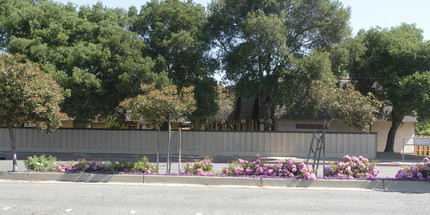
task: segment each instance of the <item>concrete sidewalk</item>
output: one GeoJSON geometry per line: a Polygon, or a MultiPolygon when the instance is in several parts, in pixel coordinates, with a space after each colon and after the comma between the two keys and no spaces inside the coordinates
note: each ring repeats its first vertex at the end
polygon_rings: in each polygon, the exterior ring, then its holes
{"type": "MultiPolygon", "coordinates": [[[[88,160],[96,160],[100,159],[105,160],[120,160],[122,159],[131,160],[145,156],[151,161],[156,161],[156,154],[105,154],[83,153],[17,153],[18,160],[25,160],[28,156],[37,155],[39,156],[43,154],[47,156],[51,155],[57,157],[58,160],[66,161],[69,160],[76,160],[84,158],[88,160]]],[[[379,161],[380,164],[385,164],[402,165],[402,153],[392,153],[378,152],[374,160],[375,161],[379,161]]],[[[237,159],[254,160],[256,156],[212,156],[213,162],[216,163],[229,163],[237,159]]],[[[306,161],[306,157],[286,157],[267,157],[267,162],[272,163],[285,161],[287,159],[291,158],[296,161],[306,161]]],[[[405,154],[404,158],[406,163],[413,163],[422,162],[423,158],[428,156],[423,156],[411,154],[405,154]]],[[[182,161],[194,161],[204,159],[206,155],[198,155],[192,156],[186,155],[182,155],[182,161]]],[[[10,152],[0,152],[0,160],[10,160],[11,156],[10,152]]],[[[160,154],[160,161],[166,161],[166,154],[160,154]]],[[[326,161],[333,161],[338,160],[343,158],[327,158],[326,161]]],[[[178,154],[173,154],[172,157],[173,161],[178,159],[178,154]]],[[[264,157],[264,153],[260,156],[264,157]]]]}

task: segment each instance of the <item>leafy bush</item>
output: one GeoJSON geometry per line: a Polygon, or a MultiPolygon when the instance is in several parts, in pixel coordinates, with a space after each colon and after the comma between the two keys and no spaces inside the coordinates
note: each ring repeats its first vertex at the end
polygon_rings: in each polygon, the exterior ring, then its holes
{"type": "Polygon", "coordinates": [[[312,180],[316,179],[315,173],[311,172],[306,163],[301,162],[301,163],[294,162],[292,159],[287,160],[283,163],[277,163],[276,165],[266,164],[264,158],[262,162],[260,155],[257,154],[254,161],[250,161],[239,159],[231,163],[228,167],[224,167],[221,174],[232,176],[252,176],[275,177],[287,177],[289,178],[294,177],[312,180]]]}
{"type": "Polygon", "coordinates": [[[423,159],[423,163],[418,163],[414,165],[410,166],[403,166],[397,173],[395,177],[398,179],[430,179],[430,161],[429,157],[427,157],[423,159]]]}
{"type": "Polygon", "coordinates": [[[27,158],[24,162],[25,166],[28,170],[41,171],[54,171],[57,169],[56,166],[56,157],[48,156],[50,157],[46,158],[45,155],[38,156],[34,155],[27,158]]]}
{"type": "Polygon", "coordinates": [[[376,178],[380,171],[375,167],[377,162],[371,162],[366,158],[359,156],[358,157],[354,156],[350,157],[349,155],[345,155],[343,161],[329,162],[329,166],[326,167],[325,172],[325,177],[351,178],[376,178]]]}
{"type": "Polygon", "coordinates": [[[214,164],[212,163],[212,159],[208,156],[203,160],[194,162],[193,164],[189,163],[189,162],[185,164],[183,168],[184,170],[181,171],[180,174],[189,174],[205,176],[213,176],[214,174],[213,168],[214,164]]]}
{"type": "Polygon", "coordinates": [[[119,160],[121,161],[116,161],[109,163],[108,163],[107,167],[110,167],[109,170],[115,173],[126,172],[132,172],[132,171],[134,168],[134,163],[131,161],[123,160],[119,160]]]}
{"type": "Polygon", "coordinates": [[[415,130],[418,135],[429,135],[430,137],[430,119],[429,121],[423,122],[419,122],[415,124],[415,130]]]}
{"type": "Polygon", "coordinates": [[[158,170],[156,166],[150,163],[149,162],[147,157],[144,157],[139,160],[136,160],[134,164],[134,167],[132,168],[132,172],[138,172],[153,173],[158,172],[158,170]]]}

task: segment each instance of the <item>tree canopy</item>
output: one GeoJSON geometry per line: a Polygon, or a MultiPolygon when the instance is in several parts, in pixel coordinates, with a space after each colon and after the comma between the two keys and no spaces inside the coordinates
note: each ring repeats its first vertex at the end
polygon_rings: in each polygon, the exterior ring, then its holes
{"type": "MultiPolygon", "coordinates": [[[[311,55],[310,53],[323,53],[329,50],[350,33],[348,25],[349,9],[345,8],[337,1],[321,0],[306,1],[302,0],[242,0],[238,1],[216,0],[209,7],[209,30],[213,44],[217,48],[227,79],[235,82],[238,95],[244,97],[256,96],[261,98],[265,121],[272,118],[275,104],[289,107],[292,103],[300,101],[304,98],[284,98],[288,96],[301,94],[288,93],[276,95],[284,90],[278,90],[280,85],[286,89],[296,83],[294,89],[300,90],[304,72],[298,65],[308,57],[316,57],[321,55],[311,55]]],[[[306,87],[312,82],[308,79],[306,87]]],[[[307,93],[307,88],[303,91],[307,93]]]]}
{"type": "Polygon", "coordinates": [[[8,7],[3,14],[8,14],[0,21],[4,29],[1,37],[2,43],[9,53],[21,53],[27,59],[38,64],[42,69],[53,76],[64,88],[71,89],[71,96],[66,99],[62,106],[68,114],[78,120],[83,119],[92,119],[98,115],[106,115],[111,114],[119,103],[127,97],[136,96],[140,83],[150,83],[164,78],[151,70],[156,64],[150,57],[143,55],[147,48],[145,42],[135,33],[128,30],[130,19],[128,13],[122,9],[110,9],[103,6],[100,2],[93,6],[83,6],[78,10],[71,4],[65,5],[50,1],[38,0],[36,1],[9,1],[8,7]]]}
{"type": "Polygon", "coordinates": [[[133,98],[127,99],[121,102],[120,107],[124,108],[127,112],[129,119],[134,120],[138,120],[143,119],[143,122],[149,127],[158,127],[167,122],[175,122],[184,117],[185,114],[189,114],[195,110],[195,100],[193,96],[194,87],[184,87],[178,93],[177,87],[173,85],[162,86],[157,90],[156,83],[146,84],[141,85],[141,90],[144,92],[133,98]]]}
{"type": "Polygon", "coordinates": [[[217,123],[223,123],[227,121],[234,110],[234,106],[236,101],[236,97],[232,89],[227,88],[221,84],[220,83],[217,87],[217,93],[216,102],[219,108],[216,114],[214,115],[213,120],[217,123]]]}
{"type": "Polygon", "coordinates": [[[216,68],[216,61],[212,59],[210,53],[209,38],[205,28],[207,24],[207,19],[204,7],[189,1],[170,0],[160,1],[151,1],[144,5],[132,24],[131,29],[143,38],[148,46],[147,54],[157,61],[155,69],[158,73],[166,72],[172,83],[179,87],[188,86],[195,86],[196,111],[189,115],[190,119],[195,122],[205,122],[215,114],[217,110],[217,106],[215,102],[216,92],[216,81],[212,76],[216,68]]]}
{"type": "Polygon", "coordinates": [[[382,103],[375,99],[374,95],[370,93],[366,96],[362,95],[359,91],[356,90],[352,84],[348,83],[344,86],[338,87],[335,81],[328,82],[314,81],[309,92],[313,101],[315,102],[318,109],[326,112],[334,119],[339,119],[347,125],[355,128],[363,132],[369,132],[371,124],[375,121],[379,113],[382,103]]]}
{"type": "Polygon", "coordinates": [[[430,120],[428,121],[416,123],[415,128],[415,130],[416,134],[421,135],[423,135],[430,136],[430,120]]]}
{"type": "Polygon", "coordinates": [[[360,31],[355,39],[357,45],[353,50],[354,54],[350,65],[350,76],[357,89],[364,93],[372,92],[377,99],[384,102],[384,110],[388,110],[389,119],[393,122],[389,132],[385,152],[393,152],[395,134],[405,116],[417,116],[419,120],[424,121],[430,118],[430,41],[423,41],[422,31],[414,25],[402,24],[400,26],[388,29],[374,28],[367,31],[360,31]]]}

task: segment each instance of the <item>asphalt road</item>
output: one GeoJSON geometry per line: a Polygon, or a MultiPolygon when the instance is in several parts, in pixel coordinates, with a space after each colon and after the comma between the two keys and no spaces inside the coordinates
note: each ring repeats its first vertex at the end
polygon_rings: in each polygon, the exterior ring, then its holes
{"type": "Polygon", "coordinates": [[[156,185],[126,184],[61,183],[57,182],[27,182],[21,181],[13,182],[0,180],[0,214],[191,214],[195,215],[212,214],[426,214],[430,213],[428,205],[429,193],[421,194],[352,190],[321,190],[303,189],[229,187],[215,186],[178,186],[156,185]]]}

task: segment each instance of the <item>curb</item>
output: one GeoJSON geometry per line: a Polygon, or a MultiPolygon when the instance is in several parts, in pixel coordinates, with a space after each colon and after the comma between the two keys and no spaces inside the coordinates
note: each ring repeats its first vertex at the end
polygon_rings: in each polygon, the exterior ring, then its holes
{"type": "Polygon", "coordinates": [[[33,172],[0,172],[0,179],[19,181],[55,181],[74,182],[97,183],[131,183],[154,184],[185,184],[208,185],[252,186],[261,187],[275,187],[313,189],[358,189],[393,192],[426,193],[430,193],[430,181],[401,181],[381,179],[382,180],[353,180],[331,179],[318,179],[314,181],[299,179],[266,178],[232,177],[189,176],[151,175],[127,175],[105,174],[71,173],[55,173],[33,172]]]}
{"type": "Polygon", "coordinates": [[[162,184],[187,184],[210,185],[221,185],[244,186],[261,186],[261,178],[236,177],[219,177],[213,176],[215,177],[205,176],[206,177],[198,176],[185,176],[153,175],[143,175],[143,183],[150,184],[155,184],[153,183],[162,184]]]}
{"type": "Polygon", "coordinates": [[[105,174],[98,174],[76,173],[55,173],[33,172],[0,172],[0,179],[18,180],[39,181],[54,181],[75,182],[79,182],[106,183],[110,182],[125,183],[143,183],[143,175],[127,175],[105,174]]]}

